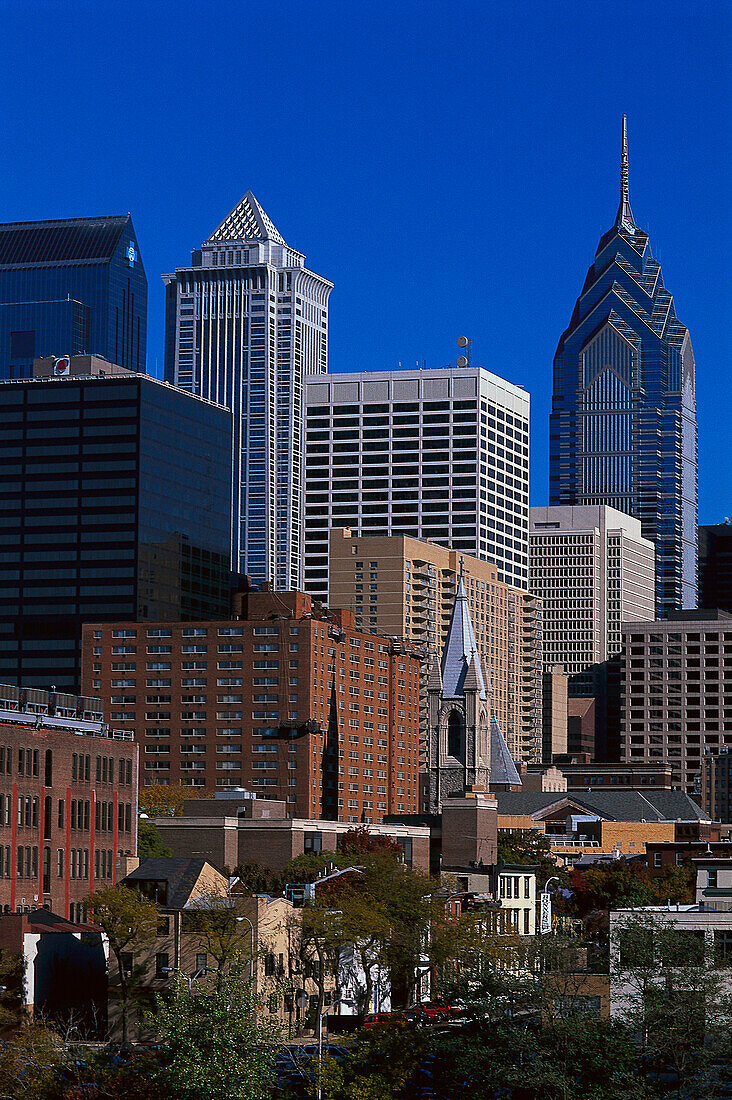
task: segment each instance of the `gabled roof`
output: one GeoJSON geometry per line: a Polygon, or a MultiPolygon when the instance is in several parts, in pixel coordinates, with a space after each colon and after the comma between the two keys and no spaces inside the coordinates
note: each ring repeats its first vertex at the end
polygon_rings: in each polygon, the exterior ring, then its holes
{"type": "Polygon", "coordinates": [[[241,240],[267,240],[284,245],[285,241],[250,190],[245,195],[207,239],[214,242],[241,240]]]}
{"type": "Polygon", "coordinates": [[[521,786],[522,782],[496,717],[492,715],[491,722],[491,753],[490,784],[521,786]]]}
{"type": "Polygon", "coordinates": [[[130,214],[125,215],[12,223],[0,223],[0,266],[37,265],[91,261],[100,262],[111,259],[117,248],[120,238],[131,222],[130,214]]]}
{"type": "Polygon", "coordinates": [[[475,675],[478,683],[480,699],[486,699],[487,695],[470,614],[468,599],[461,574],[459,581],[442,662],[443,698],[461,698],[464,692],[465,676],[475,656],[475,675]]]}
{"type": "Polygon", "coordinates": [[[701,809],[684,791],[649,790],[644,792],[616,790],[571,792],[565,795],[554,792],[501,792],[496,795],[499,813],[509,815],[533,815],[542,816],[544,812],[555,811],[565,805],[610,820],[629,822],[652,821],[685,821],[708,820],[701,809]]]}
{"type": "Polygon", "coordinates": [[[168,887],[167,900],[164,908],[181,909],[185,907],[202,872],[208,861],[201,858],[150,857],[143,860],[138,868],[126,876],[123,882],[131,884],[146,882],[166,882],[168,887]]]}

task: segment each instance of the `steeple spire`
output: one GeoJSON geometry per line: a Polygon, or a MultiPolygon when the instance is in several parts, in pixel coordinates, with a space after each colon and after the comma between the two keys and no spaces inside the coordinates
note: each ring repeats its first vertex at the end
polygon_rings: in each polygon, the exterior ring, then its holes
{"type": "Polygon", "coordinates": [[[636,229],[629,201],[629,174],[627,132],[627,117],[624,113],[622,123],[621,183],[621,197],[616,220],[616,227],[632,231],[636,229]]]}

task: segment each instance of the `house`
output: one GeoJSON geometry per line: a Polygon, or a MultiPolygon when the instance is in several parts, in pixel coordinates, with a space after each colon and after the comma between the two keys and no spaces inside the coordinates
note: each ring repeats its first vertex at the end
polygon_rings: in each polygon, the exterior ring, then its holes
{"type": "MultiPolygon", "coordinates": [[[[7,913],[0,916],[0,946],[4,965],[14,957],[20,960],[18,993],[22,1013],[29,1016],[38,1015],[87,1038],[99,1039],[105,1036],[107,1028],[107,945],[99,927],[89,923],[74,923],[46,909],[36,909],[26,913],[7,913]]],[[[12,993],[14,984],[4,972],[2,978],[12,993]]]]}

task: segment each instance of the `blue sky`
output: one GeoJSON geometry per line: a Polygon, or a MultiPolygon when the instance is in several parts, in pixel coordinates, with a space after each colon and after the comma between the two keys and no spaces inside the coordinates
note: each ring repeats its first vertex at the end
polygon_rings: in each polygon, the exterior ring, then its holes
{"type": "Polygon", "coordinates": [[[729,434],[732,420],[730,149],[732,6],[727,2],[444,2],[237,2],[35,2],[0,0],[0,92],[4,117],[0,221],[132,211],[150,286],[148,358],[150,372],[162,372],[163,296],[159,274],[183,263],[247,189],[251,188],[289,243],[307,254],[309,266],[336,283],[331,300],[331,370],[379,369],[454,361],[459,333],[473,337],[474,360],[532,392],[532,502],[547,499],[547,445],[552,359],[600,237],[613,221],[618,202],[620,121],[624,110],[629,120],[631,201],[637,223],[649,232],[680,318],[691,330],[696,359],[700,433],[700,520],[713,523],[732,513],[729,434]]]}

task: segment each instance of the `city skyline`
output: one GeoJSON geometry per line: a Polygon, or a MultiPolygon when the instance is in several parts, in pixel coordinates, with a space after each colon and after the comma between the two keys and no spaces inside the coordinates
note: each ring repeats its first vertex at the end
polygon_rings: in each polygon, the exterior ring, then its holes
{"type": "Polygon", "coordinates": [[[617,203],[617,127],[623,111],[629,116],[635,214],[661,248],[659,259],[695,345],[700,429],[700,523],[718,522],[729,511],[728,494],[716,472],[724,462],[725,440],[715,428],[730,399],[718,375],[728,356],[729,282],[724,267],[731,227],[727,205],[730,145],[721,140],[718,121],[729,108],[729,8],[715,3],[694,10],[673,2],[661,26],[650,11],[599,2],[589,8],[571,3],[558,14],[534,3],[515,8],[431,5],[429,20],[411,3],[358,14],[324,7],[305,19],[292,3],[274,4],[266,15],[250,12],[239,30],[224,4],[207,19],[206,34],[223,61],[194,102],[178,94],[176,75],[190,67],[200,42],[193,10],[161,4],[145,12],[145,35],[133,33],[123,60],[110,39],[111,15],[83,3],[74,11],[45,8],[42,27],[27,4],[6,12],[8,63],[3,75],[15,169],[0,181],[0,206],[6,221],[132,210],[150,282],[149,371],[163,373],[163,290],[156,277],[174,265],[250,187],[288,241],[307,252],[307,266],[336,284],[330,312],[330,367],[334,372],[442,365],[456,356],[455,337],[463,332],[473,338],[474,362],[527,389],[533,397],[532,504],[548,499],[546,419],[550,401],[552,357],[594,240],[606,229],[617,203]],[[84,66],[66,65],[65,96],[50,105],[46,91],[12,60],[31,36],[38,67],[49,66],[71,31],[73,45],[61,47],[68,62],[83,55],[84,66]],[[267,70],[265,52],[239,63],[240,45],[257,37],[277,42],[282,74],[276,89],[254,107],[247,92],[267,70]],[[618,33],[631,31],[647,45],[644,67],[614,48],[618,33]],[[124,96],[100,77],[112,63],[124,69],[124,96]],[[239,134],[233,141],[224,101],[242,106],[239,134]],[[206,178],[187,171],[185,187],[176,185],[183,167],[205,156],[206,178]],[[71,166],[71,171],[38,172],[38,147],[49,164],[71,166]],[[650,109],[647,92],[649,68],[662,110],[650,109]],[[157,29],[166,36],[167,56],[152,48],[157,29]],[[557,71],[555,57],[567,55],[576,63],[557,71]],[[597,81],[596,72],[612,72],[613,80],[597,81]],[[533,284],[530,314],[523,302],[533,284]],[[98,73],[97,95],[87,94],[98,73]]]}

